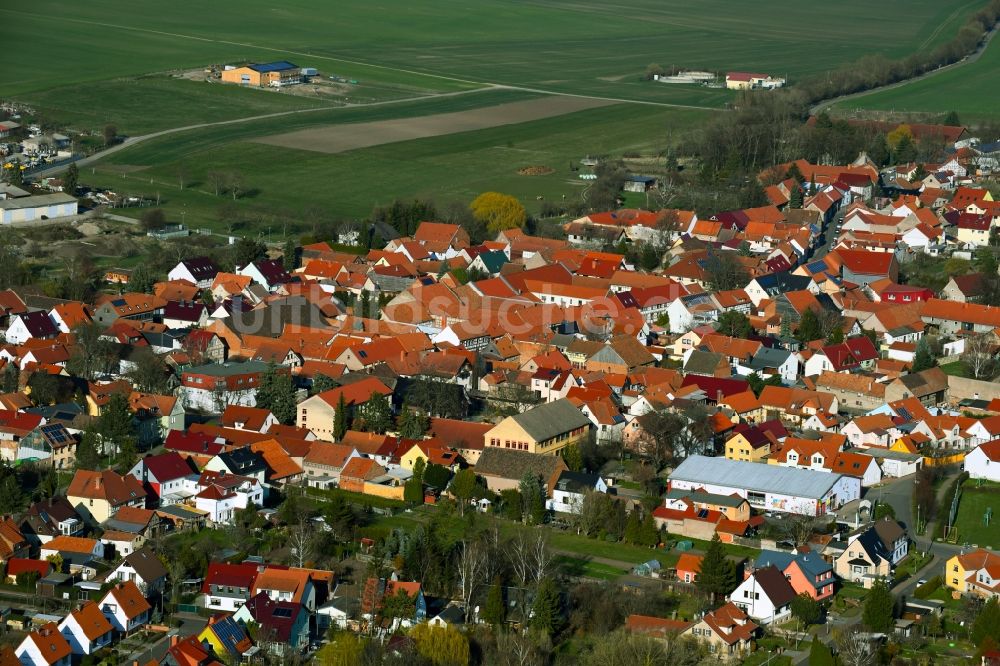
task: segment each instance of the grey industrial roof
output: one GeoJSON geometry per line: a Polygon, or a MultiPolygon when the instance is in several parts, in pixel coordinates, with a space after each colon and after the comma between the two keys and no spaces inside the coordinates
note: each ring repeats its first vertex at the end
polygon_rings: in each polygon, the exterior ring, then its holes
{"type": "Polygon", "coordinates": [[[0,209],[21,209],[62,204],[73,203],[77,201],[74,197],[64,193],[55,193],[51,194],[39,195],[0,200],[0,209]]]}
{"type": "Polygon", "coordinates": [[[549,403],[537,406],[525,412],[511,417],[537,442],[542,442],[564,433],[590,424],[589,419],[567,399],[563,398],[549,403]]]}
{"type": "Polygon", "coordinates": [[[840,474],[808,470],[758,463],[735,461],[724,458],[695,455],[687,458],[668,478],[672,481],[684,481],[689,483],[706,484],[815,499],[822,499],[841,478],[840,474]]]}
{"type": "Polygon", "coordinates": [[[908,462],[915,462],[920,460],[923,456],[911,453],[878,448],[877,447],[862,449],[846,449],[845,452],[862,453],[875,458],[880,458],[896,460],[908,462]]]}

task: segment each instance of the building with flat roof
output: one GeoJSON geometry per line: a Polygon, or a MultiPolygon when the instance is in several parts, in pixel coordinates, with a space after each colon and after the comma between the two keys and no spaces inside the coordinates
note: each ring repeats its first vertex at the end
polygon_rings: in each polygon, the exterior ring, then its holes
{"type": "Polygon", "coordinates": [[[73,197],[64,193],[47,194],[4,199],[0,199],[0,223],[7,224],[57,218],[76,215],[78,211],[78,201],[73,197]]]}
{"type": "Polygon", "coordinates": [[[221,74],[222,82],[231,83],[249,87],[278,87],[300,83],[302,79],[301,70],[297,65],[287,61],[277,61],[268,63],[253,63],[243,66],[224,70],[221,74]]]}
{"type": "Polygon", "coordinates": [[[688,457],[669,477],[669,488],[685,490],[701,489],[705,492],[721,495],[740,495],[755,509],[813,516],[824,515],[861,496],[861,479],[840,474],[730,460],[723,458],[696,455],[688,457]]]}

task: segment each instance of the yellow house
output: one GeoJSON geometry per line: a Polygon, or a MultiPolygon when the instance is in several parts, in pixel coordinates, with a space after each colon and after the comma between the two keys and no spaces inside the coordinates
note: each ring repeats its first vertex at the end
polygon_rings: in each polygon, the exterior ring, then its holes
{"type": "Polygon", "coordinates": [[[730,460],[750,462],[763,462],[771,454],[773,442],[766,432],[755,427],[751,427],[727,440],[725,447],[725,457],[730,460]]]}
{"type": "Polygon", "coordinates": [[[243,654],[252,648],[253,644],[240,623],[235,620],[230,615],[210,622],[201,632],[198,636],[198,640],[203,644],[207,644],[217,656],[228,661],[238,661],[243,654]]]}
{"type": "Polygon", "coordinates": [[[586,438],[591,425],[590,420],[568,400],[564,398],[537,406],[523,413],[508,417],[484,434],[484,447],[493,447],[517,450],[549,455],[556,455],[566,447],[586,438]]]}
{"type": "Polygon", "coordinates": [[[144,508],[146,500],[146,492],[140,480],[131,474],[120,475],[111,470],[97,471],[77,470],[66,492],[67,499],[84,519],[93,524],[102,523],[112,517],[123,507],[131,507],[144,508]]]}
{"type": "Polygon", "coordinates": [[[458,455],[453,451],[438,447],[431,441],[426,441],[415,442],[400,458],[400,467],[412,471],[417,461],[422,459],[425,464],[434,463],[449,468],[456,467],[458,463],[458,455]]]}
{"type": "Polygon", "coordinates": [[[946,562],[945,571],[945,582],[946,586],[963,594],[970,594],[986,598],[995,597],[1000,597],[1000,555],[981,548],[974,551],[955,555],[946,562]]]}

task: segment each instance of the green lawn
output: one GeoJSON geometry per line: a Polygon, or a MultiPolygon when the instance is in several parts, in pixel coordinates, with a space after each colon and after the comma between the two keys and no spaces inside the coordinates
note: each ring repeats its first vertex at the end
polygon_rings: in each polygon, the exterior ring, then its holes
{"type": "Polygon", "coordinates": [[[949,363],[941,364],[940,367],[946,374],[961,377],[967,377],[967,369],[965,365],[960,359],[949,363]]]}
{"type": "MultiPolygon", "coordinates": [[[[577,200],[585,185],[568,166],[589,154],[620,155],[627,150],[654,154],[666,146],[671,132],[683,132],[700,122],[706,112],[645,106],[615,105],[527,123],[382,145],[338,154],[327,154],[283,148],[247,141],[255,137],[306,127],[321,119],[333,124],[453,111],[531,97],[525,92],[487,91],[444,100],[433,100],[367,109],[345,109],[264,121],[193,131],[149,141],[120,152],[95,168],[83,169],[82,183],[113,189],[124,194],[159,196],[170,220],[184,219],[191,227],[225,228],[217,215],[222,206],[236,206],[247,221],[274,216],[289,220],[290,231],[307,229],[301,220],[306,209],[321,204],[330,218],[367,216],[375,205],[389,203],[395,198],[428,197],[443,205],[454,200],[466,204],[483,191],[494,190],[517,195],[530,210],[537,211],[543,201],[577,200]],[[206,181],[209,171],[240,169],[252,194],[238,201],[215,196],[206,181]],[[548,176],[521,176],[517,169],[532,165],[548,165],[555,170],[548,176]],[[177,173],[182,166],[189,174],[185,189],[180,191],[177,173]]],[[[126,209],[118,213],[138,217],[142,211],[126,209]]]]}
{"type": "Polygon", "coordinates": [[[555,559],[556,566],[562,571],[568,575],[604,580],[615,580],[627,572],[623,569],[590,560],[586,558],[578,558],[566,556],[560,556],[555,559]]]}
{"type": "Polygon", "coordinates": [[[240,60],[292,59],[298,64],[354,78],[427,88],[454,89],[475,82],[492,82],[589,94],[683,103],[720,104],[730,97],[720,91],[639,81],[648,64],[728,70],[762,70],[793,77],[818,72],[855,60],[861,53],[877,52],[895,58],[945,42],[984,0],[968,0],[958,4],[911,0],[903,13],[894,4],[847,0],[834,4],[798,3],[788,0],[767,0],[752,4],[707,0],[694,4],[679,0],[636,0],[629,4],[579,0],[483,0],[473,3],[450,0],[418,4],[389,0],[379,3],[331,3],[315,0],[278,5],[260,0],[226,0],[194,6],[150,1],[96,0],[84,4],[41,0],[0,10],[5,30],[5,66],[0,86],[8,96],[57,87],[240,60]]]}
{"type": "Polygon", "coordinates": [[[995,118],[1000,100],[1000,88],[997,84],[997,75],[1000,70],[1000,40],[994,39],[978,61],[954,67],[949,70],[930,77],[880,92],[844,101],[835,108],[845,112],[859,109],[904,112],[944,113],[950,111],[957,111],[964,122],[984,118],[995,118]]]}
{"type": "Polygon", "coordinates": [[[985,547],[1000,548],[1000,498],[1000,484],[984,482],[980,486],[977,480],[967,480],[963,486],[956,523],[959,543],[969,543],[985,547]],[[984,515],[989,507],[994,511],[988,526],[984,524],[984,515]]]}

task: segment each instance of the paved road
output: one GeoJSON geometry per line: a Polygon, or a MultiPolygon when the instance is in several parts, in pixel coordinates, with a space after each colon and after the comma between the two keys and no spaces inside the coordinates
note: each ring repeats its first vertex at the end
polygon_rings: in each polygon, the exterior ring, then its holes
{"type": "Polygon", "coordinates": [[[976,62],[981,56],[1000,28],[998,24],[987,34],[976,51],[965,58],[956,62],[925,73],[919,76],[883,86],[822,101],[813,106],[810,110],[810,115],[815,115],[824,110],[843,101],[865,96],[904,86],[919,80],[935,76],[946,71],[976,62]]]}

